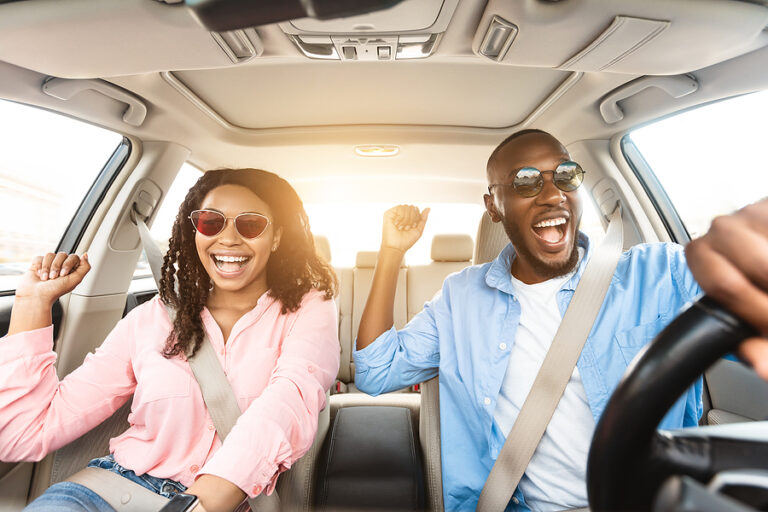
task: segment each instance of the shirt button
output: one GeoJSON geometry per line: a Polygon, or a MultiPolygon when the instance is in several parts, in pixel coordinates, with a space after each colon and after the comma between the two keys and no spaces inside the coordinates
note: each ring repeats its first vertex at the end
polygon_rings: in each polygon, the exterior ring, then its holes
{"type": "Polygon", "coordinates": [[[499,344],[499,349],[504,350],[506,350],[507,346],[507,344],[502,342],[502,343],[499,344]]]}
{"type": "Polygon", "coordinates": [[[312,373],[315,371],[315,367],[311,365],[309,367],[308,365],[308,370],[311,374],[312,373]]]}
{"type": "Polygon", "coordinates": [[[254,494],[258,494],[262,491],[262,487],[259,485],[253,487],[252,492],[254,494]]]}
{"type": "Polygon", "coordinates": [[[491,403],[491,399],[489,397],[485,397],[484,400],[484,404],[486,405],[490,405],[491,403]]]}
{"type": "Polygon", "coordinates": [[[215,426],[211,424],[212,425],[208,425],[208,430],[211,431],[215,430],[215,426]]]}
{"type": "Polygon", "coordinates": [[[225,349],[221,349],[220,353],[222,354],[220,355],[225,355],[225,349]]]}
{"type": "Polygon", "coordinates": [[[194,465],[190,466],[190,471],[193,473],[197,473],[199,469],[200,469],[198,465],[194,465]]]}
{"type": "Polygon", "coordinates": [[[519,500],[518,498],[513,496],[511,500],[515,505],[517,505],[519,504],[519,500]]]}

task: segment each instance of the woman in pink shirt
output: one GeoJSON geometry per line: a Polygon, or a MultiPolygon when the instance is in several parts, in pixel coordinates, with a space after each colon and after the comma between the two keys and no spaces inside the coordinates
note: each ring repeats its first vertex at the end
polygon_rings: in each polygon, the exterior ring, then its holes
{"type": "MultiPolygon", "coordinates": [[[[273,491],[277,478],[311,447],[317,427],[318,412],[325,406],[325,394],[335,378],[340,361],[334,296],[337,280],[330,266],[317,256],[306,213],[298,196],[286,181],[267,171],[243,169],[206,172],[188,193],[178,213],[164,262],[159,297],[132,310],[78,369],[59,382],[55,370],[50,307],[62,295],[71,291],[91,268],[87,256],[51,254],[36,259],[17,288],[8,336],[0,340],[0,461],[34,461],[74,440],[107,418],[133,395],[128,431],[110,441],[110,454],[88,464],[114,471],[168,498],[182,491],[199,497],[202,511],[234,510],[246,498],[273,491]],[[219,439],[185,355],[195,353],[206,332],[243,412],[224,443],[219,439]],[[177,310],[172,323],[165,305],[177,310]]],[[[31,510],[112,510],[98,495],[77,483],[57,483],[27,507],[31,510]]]]}

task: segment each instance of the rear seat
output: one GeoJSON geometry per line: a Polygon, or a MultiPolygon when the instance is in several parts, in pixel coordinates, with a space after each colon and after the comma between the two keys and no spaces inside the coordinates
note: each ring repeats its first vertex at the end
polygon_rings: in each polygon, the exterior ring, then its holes
{"type": "Polygon", "coordinates": [[[407,270],[407,309],[409,321],[423,309],[424,303],[432,299],[435,294],[441,289],[444,279],[450,274],[461,270],[469,265],[473,254],[473,241],[469,235],[435,235],[432,240],[431,253],[432,263],[428,265],[410,266],[407,270]]]}
{"type": "MultiPolygon", "coordinates": [[[[370,290],[377,256],[377,252],[361,252],[357,254],[355,268],[335,268],[340,282],[340,292],[336,299],[339,312],[339,335],[341,347],[341,362],[336,384],[331,397],[331,420],[341,407],[378,405],[408,407],[411,411],[416,430],[418,426],[420,398],[418,393],[400,392],[371,397],[358,391],[354,385],[354,365],[352,354],[362,313],[370,290]]],[[[400,329],[423,308],[424,303],[432,298],[441,287],[445,277],[470,265],[473,249],[472,237],[465,235],[438,235],[433,238],[431,256],[433,261],[429,264],[401,268],[398,278],[394,312],[394,326],[400,329]]],[[[316,236],[316,244],[318,251],[326,260],[331,261],[330,245],[324,236],[316,236]]]]}
{"type": "MultiPolygon", "coordinates": [[[[440,472],[431,467],[439,464],[439,449],[430,448],[434,443],[426,442],[420,430],[422,393],[398,392],[372,397],[358,391],[354,385],[354,366],[352,354],[359,324],[371,286],[377,256],[377,252],[361,252],[357,255],[355,268],[335,268],[340,281],[340,291],[336,300],[339,311],[339,335],[341,347],[341,362],[336,386],[330,398],[330,413],[332,425],[340,410],[352,407],[370,406],[403,407],[409,409],[414,442],[418,438],[424,458],[427,484],[427,497],[432,500],[439,498],[441,486],[434,483],[440,479],[440,472]],[[432,451],[438,455],[430,458],[432,451]]],[[[394,322],[395,328],[401,328],[423,309],[423,305],[435,295],[448,275],[461,270],[471,264],[474,247],[471,236],[465,235],[438,235],[433,238],[431,252],[432,262],[428,265],[418,265],[400,268],[395,297],[394,322]]],[[[320,254],[331,262],[330,245],[325,237],[316,237],[316,245],[320,254]]],[[[323,457],[326,462],[338,458],[340,454],[333,452],[333,445],[326,440],[323,457]]],[[[321,475],[318,485],[324,489],[332,482],[332,472],[327,467],[321,475]]],[[[436,421],[434,410],[427,418],[424,429],[428,431],[437,427],[433,425],[436,421]]],[[[374,414],[375,409],[368,409],[365,415],[374,414]]],[[[351,450],[355,449],[355,442],[350,441],[351,450]]],[[[368,474],[370,467],[363,473],[368,474]]]]}

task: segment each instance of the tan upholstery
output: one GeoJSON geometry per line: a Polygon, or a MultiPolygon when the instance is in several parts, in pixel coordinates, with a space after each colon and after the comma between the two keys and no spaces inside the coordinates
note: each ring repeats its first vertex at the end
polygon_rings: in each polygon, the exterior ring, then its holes
{"type": "Polygon", "coordinates": [[[474,246],[471,236],[464,234],[442,234],[433,236],[431,248],[431,259],[436,262],[468,262],[472,259],[474,246]]]}
{"type": "Polygon", "coordinates": [[[340,367],[337,378],[344,383],[351,383],[354,379],[354,371],[352,363],[352,354],[354,339],[352,332],[353,315],[352,314],[353,309],[354,277],[353,269],[348,268],[342,269],[336,269],[339,280],[339,293],[336,299],[339,317],[339,338],[341,346],[341,360],[340,367]]]}
{"type": "Polygon", "coordinates": [[[440,430],[439,377],[435,377],[422,384],[419,423],[419,436],[425,470],[427,510],[431,512],[444,512],[442,481],[440,430]]]}
{"type": "Polygon", "coordinates": [[[473,264],[481,264],[494,260],[505,246],[510,242],[505,232],[501,223],[493,223],[487,212],[482,215],[475,242],[475,249],[473,259],[473,264]]]}
{"type": "Polygon", "coordinates": [[[409,321],[422,310],[424,303],[432,299],[437,292],[441,289],[444,279],[450,274],[461,270],[470,264],[473,248],[473,243],[470,235],[437,235],[433,237],[431,254],[434,261],[428,265],[421,265],[409,266],[407,274],[407,297],[408,317],[409,321]]]}
{"type": "Polygon", "coordinates": [[[314,235],[314,241],[317,254],[330,263],[331,261],[331,250],[329,241],[327,237],[320,235],[314,235]]]}

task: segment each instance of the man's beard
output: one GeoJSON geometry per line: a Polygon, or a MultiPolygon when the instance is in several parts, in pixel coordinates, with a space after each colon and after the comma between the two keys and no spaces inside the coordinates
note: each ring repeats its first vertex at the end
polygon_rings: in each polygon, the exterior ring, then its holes
{"type": "Polygon", "coordinates": [[[547,280],[567,274],[573,270],[578,263],[579,256],[575,236],[568,259],[561,263],[550,264],[537,258],[526,244],[523,237],[516,224],[508,222],[504,217],[501,222],[518,255],[522,257],[529,263],[537,274],[547,280]]]}

